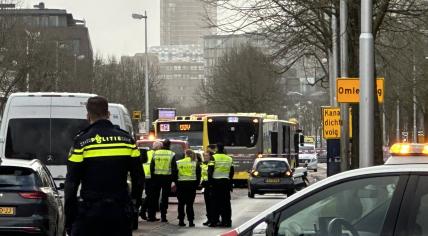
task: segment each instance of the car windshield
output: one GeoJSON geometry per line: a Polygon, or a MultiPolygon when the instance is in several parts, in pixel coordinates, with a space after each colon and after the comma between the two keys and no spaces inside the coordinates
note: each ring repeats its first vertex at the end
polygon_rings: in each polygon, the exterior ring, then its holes
{"type": "Polygon", "coordinates": [[[282,161],[260,161],[257,165],[256,170],[260,172],[270,172],[274,171],[283,172],[288,170],[288,166],[287,168],[286,162],[282,161]]]}
{"type": "Polygon", "coordinates": [[[31,160],[29,159],[38,159],[48,165],[65,165],[69,151],[73,144],[73,139],[77,133],[88,125],[87,120],[81,119],[59,119],[40,118],[36,119],[11,119],[8,124],[8,130],[6,142],[6,146],[5,157],[31,160]]]}
{"type": "Polygon", "coordinates": [[[315,148],[311,146],[302,146],[304,147],[299,147],[299,150],[303,153],[315,153],[315,148]]]}
{"type": "Polygon", "coordinates": [[[28,168],[18,167],[4,166],[0,166],[0,190],[30,190],[35,188],[38,184],[36,176],[33,170],[28,168]]]}

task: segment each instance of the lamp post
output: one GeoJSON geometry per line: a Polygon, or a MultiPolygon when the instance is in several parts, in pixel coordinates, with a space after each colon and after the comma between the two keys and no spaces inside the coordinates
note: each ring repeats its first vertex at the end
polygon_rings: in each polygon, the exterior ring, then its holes
{"type": "Polygon", "coordinates": [[[149,131],[150,124],[149,113],[149,90],[148,85],[149,87],[148,78],[148,59],[147,40],[147,14],[145,10],[144,15],[138,14],[132,14],[132,18],[135,19],[139,20],[144,19],[145,21],[145,114],[146,118],[145,120],[146,124],[145,124],[147,134],[149,131]]]}
{"type": "Polygon", "coordinates": [[[85,59],[85,55],[80,55],[74,54],[74,81],[77,82],[77,62],[78,60],[82,60],[85,59]]]}

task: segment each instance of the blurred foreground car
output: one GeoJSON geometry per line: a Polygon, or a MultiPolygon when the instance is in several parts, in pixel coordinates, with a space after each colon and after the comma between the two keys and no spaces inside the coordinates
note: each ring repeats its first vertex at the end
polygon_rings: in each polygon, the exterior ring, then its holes
{"type": "Polygon", "coordinates": [[[272,235],[291,236],[309,235],[324,236],[340,236],[405,235],[428,235],[428,190],[426,186],[428,182],[428,145],[418,144],[396,144],[391,147],[391,156],[384,165],[358,169],[341,173],[318,182],[282,201],[237,228],[221,235],[228,236],[272,235]]]}
{"type": "Polygon", "coordinates": [[[55,236],[64,235],[64,222],[63,207],[61,197],[50,173],[48,169],[38,160],[27,161],[27,160],[0,160],[0,235],[17,235],[30,234],[55,236]]]}

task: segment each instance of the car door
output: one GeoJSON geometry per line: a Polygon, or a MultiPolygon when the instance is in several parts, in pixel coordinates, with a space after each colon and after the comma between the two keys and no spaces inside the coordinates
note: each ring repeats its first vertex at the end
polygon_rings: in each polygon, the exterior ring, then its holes
{"type": "MultiPolygon", "coordinates": [[[[342,180],[322,187],[288,204],[282,208],[276,211],[266,218],[268,223],[265,235],[294,236],[305,236],[309,235],[326,236],[353,235],[354,236],[371,235],[391,235],[393,232],[396,218],[407,181],[408,175],[396,175],[372,175],[342,180]]],[[[258,235],[253,232],[241,235],[258,235]]]]}
{"type": "Polygon", "coordinates": [[[398,220],[395,235],[400,236],[415,236],[428,235],[428,190],[427,186],[428,180],[428,173],[423,173],[419,174],[415,174],[410,177],[408,186],[405,193],[398,220]]]}
{"type": "Polygon", "coordinates": [[[49,179],[50,185],[53,190],[53,192],[55,199],[56,208],[58,213],[57,215],[58,219],[57,218],[58,226],[58,231],[61,232],[62,232],[65,220],[64,212],[63,199],[63,192],[59,191],[58,187],[57,187],[53,177],[49,170],[46,166],[44,166],[44,170],[48,179],[49,179]]]}
{"type": "Polygon", "coordinates": [[[39,173],[42,180],[44,187],[48,190],[44,192],[46,192],[48,196],[48,202],[50,210],[50,224],[52,229],[57,229],[53,232],[57,232],[61,229],[58,228],[62,225],[62,220],[61,222],[62,217],[63,207],[61,199],[61,196],[49,171],[47,167],[43,166],[39,169],[39,173]]]}

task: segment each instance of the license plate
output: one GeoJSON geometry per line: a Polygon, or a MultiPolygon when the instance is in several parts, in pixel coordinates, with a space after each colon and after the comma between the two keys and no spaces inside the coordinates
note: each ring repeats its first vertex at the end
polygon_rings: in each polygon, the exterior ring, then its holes
{"type": "Polygon", "coordinates": [[[0,216],[11,216],[15,215],[15,208],[13,207],[0,207],[0,216]]]}
{"type": "Polygon", "coordinates": [[[280,183],[280,179],[276,178],[269,178],[264,181],[267,183],[280,183]]]}

